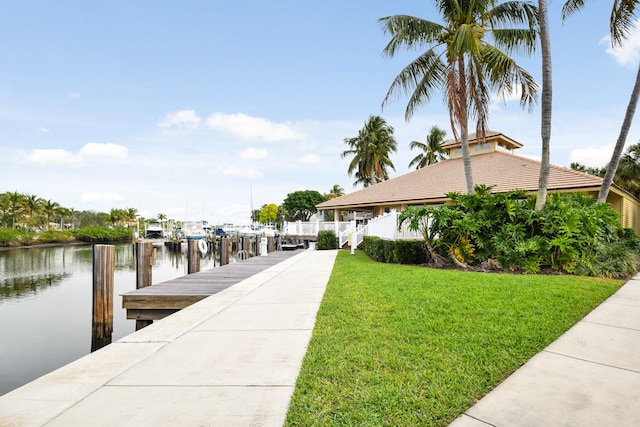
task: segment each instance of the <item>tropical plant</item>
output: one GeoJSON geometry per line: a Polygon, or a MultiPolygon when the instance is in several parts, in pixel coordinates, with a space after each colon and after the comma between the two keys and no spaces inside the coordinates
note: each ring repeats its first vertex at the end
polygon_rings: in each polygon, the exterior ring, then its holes
{"type": "Polygon", "coordinates": [[[43,200],[41,208],[46,221],[46,228],[51,228],[51,222],[53,221],[55,222],[58,216],[61,212],[62,208],[59,203],[49,200],[43,200]]]}
{"type": "Polygon", "coordinates": [[[635,274],[640,266],[640,245],[634,231],[623,229],[619,222],[619,214],[608,204],[598,203],[593,197],[579,193],[550,193],[544,208],[540,211],[535,210],[535,197],[526,198],[523,190],[491,195],[491,187],[477,186],[474,194],[451,193],[447,195],[454,203],[436,207],[411,208],[403,212],[399,219],[400,223],[408,222],[411,229],[422,231],[427,243],[428,263],[437,265],[433,253],[449,258],[457,266],[465,268],[485,269],[499,266],[506,269],[528,273],[536,273],[546,268],[573,273],[600,275],[610,277],[622,277],[635,274]],[[617,254],[615,265],[607,258],[602,254],[617,254]]]}
{"type": "Polygon", "coordinates": [[[365,188],[376,183],[389,179],[388,170],[390,168],[396,170],[390,158],[390,154],[397,152],[397,143],[393,135],[394,130],[382,117],[371,115],[362,129],[358,132],[358,136],[344,139],[349,148],[342,153],[341,158],[353,156],[348,168],[349,176],[353,175],[356,179],[354,186],[361,182],[365,188]]]}
{"type": "Polygon", "coordinates": [[[335,184],[329,191],[325,196],[328,199],[342,196],[346,193],[344,193],[344,188],[337,184],[335,184]]]}
{"type": "Polygon", "coordinates": [[[384,49],[383,53],[391,58],[401,47],[409,50],[427,48],[424,52],[402,70],[392,83],[383,101],[383,107],[393,95],[400,93],[411,93],[405,112],[405,119],[409,121],[417,108],[431,99],[435,90],[442,88],[444,90],[454,138],[460,136],[467,190],[470,194],[474,190],[468,139],[468,124],[470,116],[476,119],[476,132],[482,142],[485,135],[491,91],[510,92],[517,86],[521,92],[521,106],[532,105],[536,98],[537,86],[532,76],[519,66],[509,54],[514,51],[533,52],[536,41],[537,14],[536,7],[525,1],[509,1],[499,4],[494,0],[433,0],[445,22],[441,24],[411,16],[399,15],[380,18],[384,34],[391,34],[391,39],[384,49]],[[506,28],[513,24],[518,28],[506,28]]]}
{"type": "Polygon", "coordinates": [[[447,132],[436,126],[433,126],[426,138],[426,142],[412,141],[410,144],[410,149],[417,149],[421,152],[417,156],[413,158],[409,164],[409,169],[415,164],[417,169],[436,163],[447,158],[448,151],[441,147],[447,132]]]}
{"type": "Polygon", "coordinates": [[[628,147],[626,151],[622,156],[620,160],[614,181],[617,185],[633,194],[636,197],[640,197],[640,143],[638,143],[628,147]]]}
{"type": "MultiPolygon", "coordinates": [[[[598,196],[598,202],[605,203],[607,198],[612,184],[620,161],[640,96],[640,64],[639,64],[635,82],[631,94],[617,141],[602,184],[598,196]]],[[[611,43],[614,48],[622,45],[628,36],[634,25],[636,11],[636,7],[640,6],[640,0],[613,0],[612,11],[610,17],[610,27],[611,43]]],[[[563,7],[563,19],[580,10],[586,2],[586,0],[567,0],[563,7]]]]}
{"type": "Polygon", "coordinates": [[[577,171],[587,173],[596,176],[603,177],[606,171],[606,167],[592,167],[586,166],[578,162],[573,162],[570,164],[570,168],[577,171]]]}
{"type": "Polygon", "coordinates": [[[538,0],[538,16],[542,61],[542,83],[541,106],[541,165],[540,169],[538,190],[535,209],[539,211],[543,209],[546,202],[548,185],[548,181],[550,170],[550,146],[552,114],[552,66],[550,46],[550,41],[546,0],[538,0]]]}

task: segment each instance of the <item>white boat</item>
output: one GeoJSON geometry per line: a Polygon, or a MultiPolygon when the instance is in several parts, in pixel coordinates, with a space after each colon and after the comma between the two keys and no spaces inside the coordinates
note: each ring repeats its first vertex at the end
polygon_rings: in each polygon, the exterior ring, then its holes
{"type": "Polygon", "coordinates": [[[145,237],[148,239],[161,239],[164,237],[164,233],[163,228],[161,223],[157,222],[149,222],[146,224],[146,228],[145,237]]]}
{"type": "Polygon", "coordinates": [[[190,239],[201,239],[206,237],[207,233],[204,227],[207,225],[206,221],[184,221],[182,225],[181,234],[183,238],[190,239]]]}

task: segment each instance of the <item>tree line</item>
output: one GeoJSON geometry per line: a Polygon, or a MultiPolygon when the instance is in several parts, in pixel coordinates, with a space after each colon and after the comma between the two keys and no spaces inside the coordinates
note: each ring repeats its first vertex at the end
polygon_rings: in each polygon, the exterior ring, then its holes
{"type": "Polygon", "coordinates": [[[73,208],[63,207],[57,202],[31,194],[14,191],[0,193],[0,228],[9,228],[13,229],[20,228],[38,231],[48,230],[54,228],[63,229],[67,228],[111,226],[126,226],[135,225],[138,214],[137,208],[111,209],[109,213],[92,211],[78,211],[73,208]]]}

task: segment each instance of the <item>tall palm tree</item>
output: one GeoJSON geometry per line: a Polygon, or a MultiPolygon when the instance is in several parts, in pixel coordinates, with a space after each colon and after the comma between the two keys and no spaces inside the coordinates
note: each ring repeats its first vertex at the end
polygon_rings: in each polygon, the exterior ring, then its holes
{"type": "Polygon", "coordinates": [[[37,222],[35,217],[40,213],[41,208],[43,200],[36,195],[25,194],[23,201],[25,213],[28,218],[28,221],[31,226],[36,225],[37,222]]]}
{"type": "Polygon", "coordinates": [[[546,203],[546,199],[548,186],[548,179],[550,171],[550,146],[551,132],[552,110],[552,66],[550,46],[550,41],[546,0],[538,0],[538,16],[542,62],[542,83],[541,106],[541,137],[542,141],[541,154],[541,163],[539,179],[539,184],[536,202],[535,209],[539,211],[543,209],[546,203]]]}
{"type": "Polygon", "coordinates": [[[125,210],[124,219],[125,219],[127,223],[127,227],[129,227],[130,226],[132,222],[137,224],[138,210],[135,208],[126,208],[125,210]]]}
{"type": "Polygon", "coordinates": [[[447,158],[448,151],[441,147],[447,132],[435,126],[433,126],[426,138],[426,142],[412,141],[410,144],[410,149],[419,149],[420,153],[409,163],[409,169],[415,164],[417,169],[436,163],[447,158]]]}
{"type": "Polygon", "coordinates": [[[354,186],[361,182],[364,187],[389,179],[388,168],[395,170],[393,163],[390,158],[390,154],[397,152],[397,143],[393,135],[394,130],[382,117],[371,115],[365,125],[358,133],[358,137],[347,138],[343,141],[350,147],[341,154],[342,158],[353,155],[353,158],[349,165],[348,170],[349,175],[353,174],[356,179],[354,186]]]}
{"type": "Polygon", "coordinates": [[[383,107],[394,94],[411,93],[405,112],[405,119],[409,120],[419,106],[430,100],[435,90],[443,89],[449,112],[452,131],[455,139],[460,135],[467,191],[473,193],[473,183],[468,138],[468,124],[470,116],[476,119],[476,132],[483,141],[486,130],[491,90],[510,92],[517,86],[521,89],[521,105],[532,105],[536,98],[537,86],[532,76],[523,69],[509,56],[510,52],[517,50],[531,53],[535,49],[537,20],[537,9],[530,3],[516,0],[498,4],[496,0],[433,0],[441,13],[444,25],[412,16],[398,15],[381,18],[384,34],[391,34],[391,39],[382,52],[391,58],[400,47],[408,50],[428,48],[425,52],[404,68],[392,83],[383,101],[383,107]],[[506,28],[513,24],[517,28],[506,28]]]}
{"type": "Polygon", "coordinates": [[[56,202],[49,200],[42,200],[42,212],[46,219],[46,228],[50,228],[51,219],[56,219],[56,217],[62,208],[60,204],[56,202]]]}
{"type": "Polygon", "coordinates": [[[7,197],[8,205],[8,213],[11,218],[12,222],[12,228],[16,229],[16,225],[19,221],[24,213],[25,207],[25,196],[17,191],[9,192],[7,197]]]}
{"type": "MultiPolygon", "coordinates": [[[[617,170],[636,109],[640,95],[640,63],[635,82],[625,114],[618,138],[598,195],[598,202],[605,203],[617,170]]],[[[636,7],[640,5],[640,0],[613,0],[612,12],[610,18],[610,29],[612,47],[621,46],[628,36],[634,24],[636,11],[636,7]]],[[[563,19],[572,14],[578,11],[583,7],[587,0],[567,0],[563,7],[563,19]]]]}

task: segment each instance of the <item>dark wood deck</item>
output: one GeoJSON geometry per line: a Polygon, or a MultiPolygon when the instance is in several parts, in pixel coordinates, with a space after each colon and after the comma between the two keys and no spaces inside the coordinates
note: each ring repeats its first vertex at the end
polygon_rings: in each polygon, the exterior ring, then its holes
{"type": "Polygon", "coordinates": [[[122,305],[127,311],[127,319],[152,320],[160,319],[207,297],[219,292],[272,266],[290,257],[300,253],[300,249],[292,251],[279,251],[271,252],[266,256],[257,256],[223,266],[180,277],[175,279],[132,291],[122,295],[122,305]]]}

